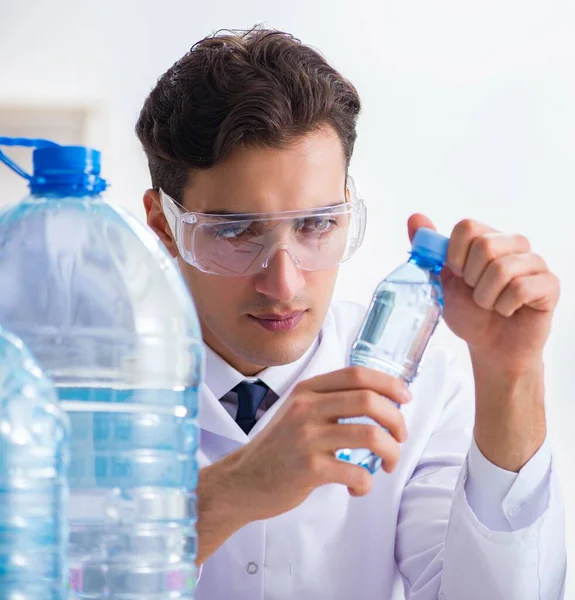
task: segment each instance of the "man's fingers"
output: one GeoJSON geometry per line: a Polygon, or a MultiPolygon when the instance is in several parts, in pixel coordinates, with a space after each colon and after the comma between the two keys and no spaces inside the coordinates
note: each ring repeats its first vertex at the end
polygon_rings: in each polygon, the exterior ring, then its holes
{"type": "Polygon", "coordinates": [[[478,306],[487,310],[492,310],[499,297],[511,281],[519,277],[545,272],[547,268],[545,261],[535,253],[523,253],[521,254],[513,254],[502,256],[490,262],[478,281],[477,280],[473,294],[474,300],[478,306]]]}
{"type": "Polygon", "coordinates": [[[389,397],[399,404],[410,402],[411,394],[405,382],[395,377],[366,367],[353,366],[315,377],[300,383],[296,388],[305,389],[318,393],[325,393],[352,390],[370,390],[380,395],[389,397]]]}
{"type": "Polygon", "coordinates": [[[408,437],[404,418],[399,409],[387,398],[366,390],[334,393],[318,396],[313,408],[314,415],[323,420],[330,420],[335,423],[340,418],[359,417],[366,416],[370,417],[380,425],[388,429],[395,439],[402,443],[408,437]]]}
{"type": "Polygon", "coordinates": [[[332,457],[326,459],[326,467],[325,469],[326,483],[337,483],[347,486],[353,496],[362,496],[367,494],[371,491],[373,482],[372,475],[363,467],[344,462],[332,457]]]}
{"type": "Polygon", "coordinates": [[[388,432],[376,425],[360,424],[339,424],[337,425],[330,425],[320,430],[317,443],[322,450],[333,452],[343,448],[367,448],[381,458],[387,468],[394,470],[400,458],[401,447],[399,442],[388,432]]]}
{"type": "Polygon", "coordinates": [[[455,275],[460,277],[463,276],[464,269],[472,243],[478,236],[484,236],[487,234],[496,233],[494,229],[483,224],[473,221],[469,219],[465,219],[457,224],[454,228],[451,235],[447,255],[447,264],[455,275]]]}
{"type": "Polygon", "coordinates": [[[507,286],[499,297],[493,309],[505,317],[510,317],[518,310],[524,306],[540,311],[552,311],[556,304],[559,296],[559,283],[557,277],[550,272],[546,272],[514,278],[507,286]]]}
{"type": "Polygon", "coordinates": [[[465,282],[471,287],[475,287],[486,270],[491,263],[503,257],[513,255],[521,255],[530,253],[530,245],[528,241],[524,236],[518,235],[510,235],[497,232],[483,234],[477,237],[471,241],[469,251],[463,269],[463,277],[465,282]]]}

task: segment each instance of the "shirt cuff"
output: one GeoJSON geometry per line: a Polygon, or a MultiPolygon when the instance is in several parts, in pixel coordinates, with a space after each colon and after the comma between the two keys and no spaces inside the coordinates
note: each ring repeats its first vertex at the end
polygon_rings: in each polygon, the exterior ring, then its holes
{"type": "Polygon", "coordinates": [[[473,438],[467,460],[468,475],[465,485],[465,494],[469,506],[479,521],[491,531],[510,532],[531,526],[545,511],[549,502],[551,465],[551,448],[547,438],[529,462],[517,473],[501,469],[492,463],[482,454],[473,438]]]}

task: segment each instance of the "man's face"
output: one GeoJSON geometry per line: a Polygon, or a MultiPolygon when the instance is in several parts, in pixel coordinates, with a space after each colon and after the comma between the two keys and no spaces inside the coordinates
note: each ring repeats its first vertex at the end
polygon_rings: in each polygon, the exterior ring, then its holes
{"type": "MultiPolygon", "coordinates": [[[[308,349],[320,330],[331,300],[338,271],[338,267],[317,271],[298,270],[287,251],[280,249],[259,273],[245,277],[233,277],[205,273],[190,265],[178,256],[179,266],[192,294],[201,324],[204,341],[230,364],[245,375],[254,375],[268,366],[285,364],[295,361],[308,349]],[[279,322],[272,318],[294,316],[279,322]]],[[[328,206],[344,201],[346,169],[344,153],[337,134],[332,129],[323,129],[298,139],[284,149],[260,148],[241,148],[212,168],[194,173],[191,182],[183,192],[182,203],[188,211],[210,213],[226,210],[235,213],[254,213],[298,210],[328,206]]],[[[153,213],[151,200],[145,198],[148,222],[166,242],[167,228],[158,221],[162,216],[153,213]]],[[[167,245],[174,255],[177,251],[171,238],[167,245]]]]}

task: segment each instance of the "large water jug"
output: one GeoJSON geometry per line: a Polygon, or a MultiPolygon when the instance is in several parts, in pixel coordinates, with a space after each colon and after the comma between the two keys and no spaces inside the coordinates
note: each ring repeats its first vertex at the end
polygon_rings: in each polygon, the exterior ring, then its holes
{"type": "Polygon", "coordinates": [[[0,213],[0,319],[27,343],[57,387],[59,398],[71,421],[70,502],[70,538],[68,556],[71,572],[71,586],[77,598],[96,600],[193,598],[196,575],[195,489],[197,478],[197,396],[204,357],[200,329],[192,299],[171,256],[152,231],[123,210],[106,201],[102,195],[107,185],[100,175],[100,152],[82,147],[63,147],[47,141],[0,138],[0,145],[33,145],[33,175],[27,175],[2,152],[0,159],[29,180],[31,195],[0,213]]]}
{"type": "Polygon", "coordinates": [[[67,489],[66,480],[69,446],[69,424],[65,414],[60,408],[54,388],[20,340],[0,327],[0,598],[7,600],[66,600],[68,578],[65,566],[67,489]]]}

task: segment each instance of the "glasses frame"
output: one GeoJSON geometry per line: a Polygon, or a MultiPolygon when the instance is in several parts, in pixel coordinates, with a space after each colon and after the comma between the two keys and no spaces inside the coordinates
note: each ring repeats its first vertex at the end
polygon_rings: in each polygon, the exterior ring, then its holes
{"type": "MultiPolygon", "coordinates": [[[[232,223],[247,220],[260,220],[279,221],[312,215],[333,214],[343,214],[339,210],[349,213],[357,219],[357,227],[347,235],[354,235],[348,242],[348,250],[341,260],[333,266],[341,264],[353,256],[362,243],[364,238],[367,218],[367,209],[353,178],[348,176],[346,182],[346,194],[347,200],[338,205],[298,210],[272,212],[252,213],[217,214],[188,211],[180,204],[160,188],[158,189],[163,212],[181,257],[189,264],[203,272],[218,275],[224,275],[206,268],[199,264],[194,255],[192,250],[185,247],[183,243],[185,225],[199,224],[203,221],[214,223],[221,222],[232,223]]],[[[296,265],[303,270],[316,270],[308,269],[296,265]]],[[[233,276],[243,277],[242,273],[233,276]]],[[[266,267],[262,264],[260,270],[266,267]]]]}

